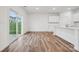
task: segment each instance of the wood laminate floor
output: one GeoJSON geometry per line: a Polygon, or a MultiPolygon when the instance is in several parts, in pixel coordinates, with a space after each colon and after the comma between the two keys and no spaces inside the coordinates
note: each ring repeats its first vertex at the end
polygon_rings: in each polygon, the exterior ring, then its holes
{"type": "Polygon", "coordinates": [[[13,52],[73,52],[77,50],[74,49],[74,45],[56,36],[54,36],[52,32],[29,32],[27,33],[26,33],[22,36],[20,37],[13,43],[7,48],[8,49],[4,51],[13,52]]]}

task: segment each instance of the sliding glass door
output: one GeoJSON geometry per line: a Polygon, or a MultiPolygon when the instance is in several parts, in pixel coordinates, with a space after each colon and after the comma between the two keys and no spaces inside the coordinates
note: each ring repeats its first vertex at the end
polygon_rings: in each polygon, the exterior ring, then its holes
{"type": "Polygon", "coordinates": [[[9,31],[10,39],[14,39],[19,36],[22,32],[22,16],[19,16],[15,11],[11,10],[10,9],[9,18],[9,31]]]}
{"type": "Polygon", "coordinates": [[[10,33],[8,34],[16,34],[16,13],[14,11],[10,11],[9,20],[9,27],[10,25],[9,29],[10,33]]]}
{"type": "Polygon", "coordinates": [[[22,18],[23,17],[19,16],[17,18],[17,34],[21,34],[22,32],[22,18]]]}

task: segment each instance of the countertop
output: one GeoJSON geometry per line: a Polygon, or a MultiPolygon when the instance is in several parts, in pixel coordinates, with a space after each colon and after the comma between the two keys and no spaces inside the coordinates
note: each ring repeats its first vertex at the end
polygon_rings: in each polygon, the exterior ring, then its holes
{"type": "Polygon", "coordinates": [[[70,29],[79,30],[79,27],[70,27],[60,26],[56,26],[56,28],[61,28],[70,29]]]}

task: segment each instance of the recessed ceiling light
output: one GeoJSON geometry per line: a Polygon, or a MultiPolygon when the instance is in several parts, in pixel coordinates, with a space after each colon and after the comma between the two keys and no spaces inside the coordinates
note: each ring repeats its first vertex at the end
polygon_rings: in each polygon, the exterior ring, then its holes
{"type": "Polygon", "coordinates": [[[52,10],[56,10],[56,8],[52,8],[52,10]]]}
{"type": "Polygon", "coordinates": [[[39,10],[39,8],[34,8],[37,10],[39,10]]]}

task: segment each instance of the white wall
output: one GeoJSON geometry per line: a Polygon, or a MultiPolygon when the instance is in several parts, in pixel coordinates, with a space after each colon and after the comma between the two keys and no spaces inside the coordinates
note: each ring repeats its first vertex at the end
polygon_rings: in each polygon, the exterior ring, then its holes
{"type": "Polygon", "coordinates": [[[29,28],[30,26],[29,31],[48,31],[48,14],[29,14],[29,28]]]}
{"type": "Polygon", "coordinates": [[[23,16],[23,32],[29,31],[28,30],[27,26],[28,28],[28,20],[27,22],[28,18],[27,13],[20,7],[0,7],[0,50],[1,50],[7,46],[10,42],[9,37],[9,16],[8,18],[9,14],[9,10],[12,9],[16,11],[19,15],[23,16]]]}
{"type": "Polygon", "coordinates": [[[7,17],[8,13],[7,15],[8,11],[7,12],[6,7],[0,7],[0,49],[2,49],[5,45],[6,47],[6,45],[8,41],[8,17],[7,19],[8,15],[7,17]]]}
{"type": "MultiPolygon", "coordinates": [[[[52,14],[42,13],[31,13],[33,14],[29,14],[29,28],[30,26],[29,31],[48,31],[53,32],[54,30],[54,26],[58,25],[56,24],[48,24],[49,18],[49,16],[52,16],[50,15],[54,16],[53,15],[55,16],[57,15],[52,14]]],[[[57,17],[58,17],[59,16],[57,16],[57,17]]]]}

